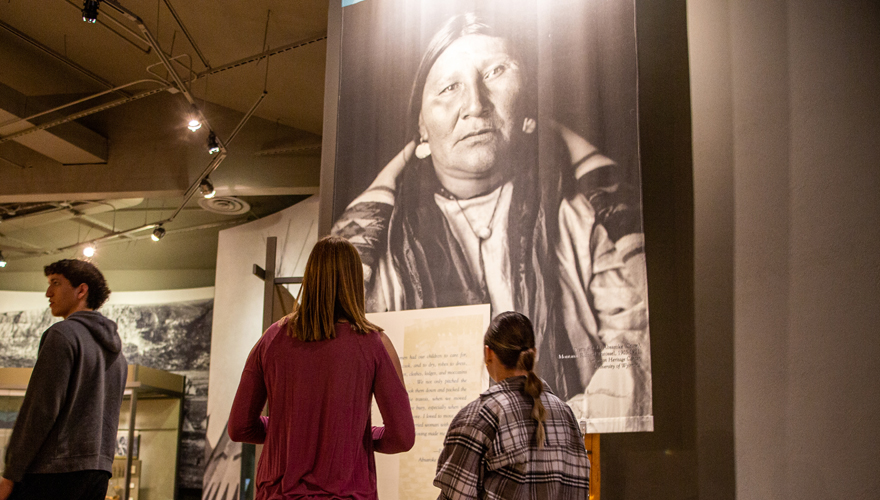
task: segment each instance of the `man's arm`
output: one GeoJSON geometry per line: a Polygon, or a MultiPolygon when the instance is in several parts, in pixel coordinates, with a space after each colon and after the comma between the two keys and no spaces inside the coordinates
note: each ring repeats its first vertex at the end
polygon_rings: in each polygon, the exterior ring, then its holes
{"type": "Polygon", "coordinates": [[[38,453],[54,425],[60,410],[66,401],[70,375],[76,355],[73,345],[56,329],[50,328],[45,334],[28,386],[22,407],[19,413],[8,445],[3,476],[13,481],[21,481],[27,469],[38,453]]]}

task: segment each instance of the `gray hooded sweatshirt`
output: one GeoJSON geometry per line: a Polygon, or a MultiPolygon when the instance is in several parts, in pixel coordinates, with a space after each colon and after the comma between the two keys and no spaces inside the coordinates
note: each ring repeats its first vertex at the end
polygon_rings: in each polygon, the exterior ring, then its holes
{"type": "Polygon", "coordinates": [[[127,363],[121,351],[122,344],[115,323],[95,311],[80,311],[72,314],[65,320],[53,325],[43,334],[36,363],[8,445],[3,476],[14,481],[21,481],[25,473],[58,473],[88,470],[104,470],[111,473],[122,400],[127,374],[127,363]]]}

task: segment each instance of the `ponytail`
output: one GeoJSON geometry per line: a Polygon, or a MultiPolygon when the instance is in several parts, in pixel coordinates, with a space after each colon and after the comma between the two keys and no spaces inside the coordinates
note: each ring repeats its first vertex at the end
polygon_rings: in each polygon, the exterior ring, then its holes
{"type": "Polygon", "coordinates": [[[528,372],[524,388],[524,392],[533,398],[533,408],[530,416],[537,422],[535,438],[538,448],[543,448],[546,435],[544,423],[546,418],[546,410],[540,399],[543,389],[543,384],[533,371],[536,352],[534,347],[521,352],[517,364],[517,368],[528,372]]]}
{"type": "Polygon", "coordinates": [[[525,315],[515,312],[504,312],[495,317],[492,321],[484,337],[484,343],[495,353],[502,364],[509,369],[515,368],[527,372],[527,376],[524,388],[524,392],[533,398],[533,405],[531,416],[537,423],[535,438],[538,448],[543,448],[546,435],[545,426],[546,410],[539,397],[544,391],[543,383],[533,371],[536,358],[534,331],[531,322],[525,315]]]}

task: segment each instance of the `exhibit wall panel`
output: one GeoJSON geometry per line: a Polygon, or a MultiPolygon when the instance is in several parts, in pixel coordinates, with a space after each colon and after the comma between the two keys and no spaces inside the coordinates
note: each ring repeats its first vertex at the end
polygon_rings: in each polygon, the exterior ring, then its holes
{"type": "MultiPolygon", "coordinates": [[[[484,335],[490,323],[488,304],[367,314],[368,320],[383,328],[399,356],[415,425],[415,442],[413,448],[407,452],[390,455],[375,453],[378,497],[384,500],[427,500],[436,498],[441,492],[432,483],[448,426],[458,412],[489,387],[489,378],[482,355],[484,335]]],[[[371,419],[373,425],[382,425],[383,421],[378,407],[374,400],[371,419]]]]}
{"type": "Polygon", "coordinates": [[[868,1],[741,2],[688,2],[693,98],[697,248],[698,316],[714,317],[722,330],[713,329],[711,321],[697,326],[700,499],[758,498],[779,499],[810,497],[867,499],[880,497],[878,432],[868,423],[880,420],[880,393],[871,385],[880,375],[880,307],[880,256],[875,249],[880,245],[880,84],[880,3],[868,1]],[[724,252],[714,252],[716,243],[726,246],[724,252]],[[731,382],[713,393],[715,384],[731,382]]]}

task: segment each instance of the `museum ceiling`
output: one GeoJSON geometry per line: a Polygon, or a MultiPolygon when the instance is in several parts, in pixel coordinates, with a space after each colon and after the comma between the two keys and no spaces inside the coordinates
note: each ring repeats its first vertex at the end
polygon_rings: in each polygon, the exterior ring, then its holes
{"type": "Polygon", "coordinates": [[[328,5],[325,0],[217,0],[210,2],[186,2],[179,0],[101,0],[95,23],[84,22],[82,0],[10,0],[0,3],[0,153],[0,251],[8,265],[0,271],[0,289],[4,289],[4,274],[39,272],[47,262],[81,255],[85,243],[94,243],[99,255],[94,258],[104,270],[214,269],[218,231],[277,211],[318,192],[328,5]],[[216,192],[214,200],[202,198],[201,180],[208,179],[216,192]],[[208,147],[213,132],[219,151],[209,155],[208,147]],[[195,116],[203,125],[191,132],[187,122],[195,116]],[[151,234],[165,232],[160,242],[152,242],[151,234]]]}

